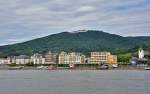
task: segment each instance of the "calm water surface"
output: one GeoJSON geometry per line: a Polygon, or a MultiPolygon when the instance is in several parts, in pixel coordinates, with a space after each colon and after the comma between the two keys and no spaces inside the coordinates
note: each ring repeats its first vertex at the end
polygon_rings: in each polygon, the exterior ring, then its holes
{"type": "Polygon", "coordinates": [[[0,94],[150,94],[150,71],[145,71],[125,70],[121,70],[97,71],[47,71],[27,70],[22,71],[24,70],[19,71],[15,70],[8,71],[0,70],[0,94]]]}

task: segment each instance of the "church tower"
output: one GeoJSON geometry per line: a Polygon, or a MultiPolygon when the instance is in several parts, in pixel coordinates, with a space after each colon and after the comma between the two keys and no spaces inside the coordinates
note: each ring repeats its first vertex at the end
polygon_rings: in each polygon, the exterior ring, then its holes
{"type": "Polygon", "coordinates": [[[144,58],[144,51],[141,47],[138,52],[139,58],[140,59],[144,58]]]}

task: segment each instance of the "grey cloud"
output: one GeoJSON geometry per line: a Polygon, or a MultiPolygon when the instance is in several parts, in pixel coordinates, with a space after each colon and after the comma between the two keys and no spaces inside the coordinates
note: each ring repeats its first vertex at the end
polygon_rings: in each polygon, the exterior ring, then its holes
{"type": "Polygon", "coordinates": [[[149,24],[150,26],[150,12],[149,14],[150,8],[150,2],[147,0],[0,0],[0,39],[3,40],[0,44],[6,44],[20,42],[35,38],[44,36],[50,34],[71,30],[74,31],[74,30],[83,29],[100,29],[105,31],[111,33],[119,34],[124,36],[141,35],[150,35],[149,31],[150,29],[149,24]],[[21,37],[22,39],[19,38],[21,37]]]}

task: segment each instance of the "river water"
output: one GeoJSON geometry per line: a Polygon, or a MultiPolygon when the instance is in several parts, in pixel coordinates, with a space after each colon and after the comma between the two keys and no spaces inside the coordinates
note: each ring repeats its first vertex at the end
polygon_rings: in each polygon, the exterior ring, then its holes
{"type": "Polygon", "coordinates": [[[150,71],[130,70],[105,70],[107,71],[89,70],[80,71],[74,70],[71,71],[67,70],[56,71],[28,70],[0,70],[0,94],[150,94],[150,71]]]}

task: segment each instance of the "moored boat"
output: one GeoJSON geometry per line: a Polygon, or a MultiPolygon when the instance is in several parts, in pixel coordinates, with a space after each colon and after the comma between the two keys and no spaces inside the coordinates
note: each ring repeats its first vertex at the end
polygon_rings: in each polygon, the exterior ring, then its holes
{"type": "Polygon", "coordinates": [[[150,70],[150,67],[146,67],[143,69],[147,70],[150,70]]]}
{"type": "Polygon", "coordinates": [[[103,70],[108,70],[109,69],[109,65],[105,64],[103,64],[101,65],[95,69],[97,69],[100,70],[98,69],[103,70]]]}
{"type": "Polygon", "coordinates": [[[22,69],[24,67],[22,66],[17,66],[15,67],[10,67],[9,70],[15,70],[22,69]]]}
{"type": "Polygon", "coordinates": [[[40,70],[48,70],[48,66],[38,66],[37,69],[40,70]]]}

